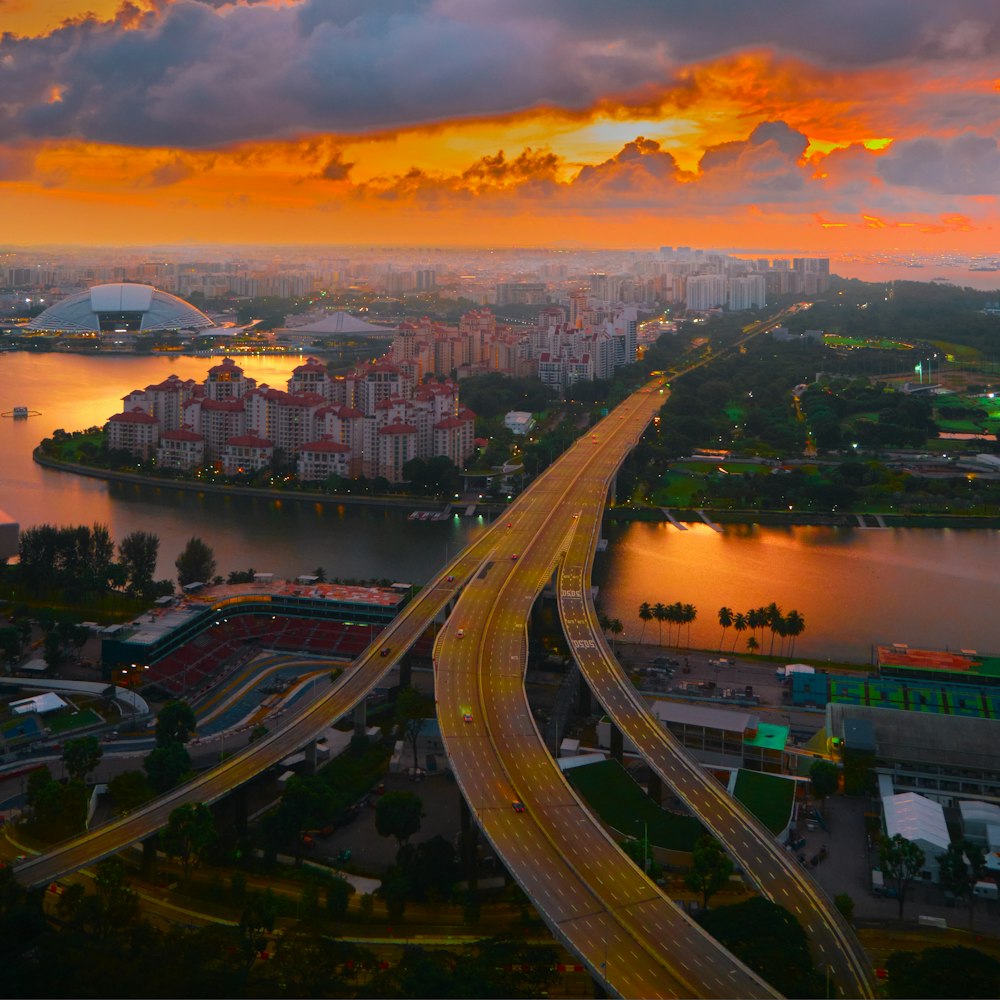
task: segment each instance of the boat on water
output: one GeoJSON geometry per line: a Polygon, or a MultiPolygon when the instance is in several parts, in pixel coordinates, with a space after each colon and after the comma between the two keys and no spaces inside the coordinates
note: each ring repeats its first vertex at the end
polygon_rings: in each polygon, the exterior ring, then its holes
{"type": "Polygon", "coordinates": [[[35,416],[40,415],[40,411],[31,410],[28,406],[15,406],[12,410],[4,411],[1,415],[4,417],[12,417],[16,419],[25,419],[30,416],[35,416]]]}

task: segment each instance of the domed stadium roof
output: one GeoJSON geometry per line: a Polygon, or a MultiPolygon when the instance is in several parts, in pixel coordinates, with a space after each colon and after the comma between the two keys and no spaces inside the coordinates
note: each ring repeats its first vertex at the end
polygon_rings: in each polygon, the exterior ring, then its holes
{"type": "Polygon", "coordinates": [[[195,307],[175,296],[145,284],[131,283],[112,283],[95,286],[86,291],[70,296],[47,309],[27,324],[29,330],[68,332],[132,332],[201,329],[215,325],[211,319],[195,307]]]}

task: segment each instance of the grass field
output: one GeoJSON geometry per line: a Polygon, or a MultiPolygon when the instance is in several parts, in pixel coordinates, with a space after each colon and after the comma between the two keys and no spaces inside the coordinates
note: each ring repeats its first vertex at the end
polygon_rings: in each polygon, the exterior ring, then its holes
{"type": "Polygon", "coordinates": [[[46,724],[52,735],[62,734],[73,730],[101,723],[104,719],[91,709],[85,709],[81,711],[63,710],[53,713],[47,717],[46,724]]]}
{"type": "Polygon", "coordinates": [[[776,835],[782,832],[790,820],[795,788],[794,782],[782,777],[751,771],[739,770],[734,788],[734,795],[741,802],[776,835]]]}
{"type": "Polygon", "coordinates": [[[650,844],[672,850],[690,851],[705,830],[696,819],[667,812],[654,803],[615,760],[608,760],[585,766],[572,768],[565,772],[569,781],[606,824],[626,835],[643,837],[643,822],[650,844]]]}
{"type": "Polygon", "coordinates": [[[904,342],[883,338],[869,339],[845,336],[837,334],[825,334],[823,340],[824,346],[835,347],[863,348],[885,350],[913,350],[912,345],[904,342]]]}

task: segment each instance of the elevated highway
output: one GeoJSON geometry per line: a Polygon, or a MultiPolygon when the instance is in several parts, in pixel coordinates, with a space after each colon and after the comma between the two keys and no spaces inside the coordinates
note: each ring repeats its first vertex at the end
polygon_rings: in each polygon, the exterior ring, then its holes
{"type": "Polygon", "coordinates": [[[589,574],[608,485],[622,460],[664,401],[662,385],[655,382],[631,396],[556,462],[496,521],[425,587],[377,641],[325,694],[290,717],[283,727],[190,782],[138,810],[17,866],[19,881],[40,886],[148,836],[166,823],[172,809],[186,802],[213,802],[307,744],[361,701],[432,621],[452,603],[455,608],[436,646],[439,720],[454,771],[479,825],[552,928],[614,993],[623,996],[774,996],[773,990],[716,944],[665,898],[616,846],[578,800],[546,752],[524,698],[526,624],[537,595],[560,563],[560,613],[582,671],[620,729],[634,741],[656,772],[682,796],[766,894],[798,914],[810,931],[819,962],[828,965],[845,996],[874,995],[861,948],[828,900],[757,822],[732,801],[655,722],[629,684],[600,636],[589,595],[589,574]]]}
{"type": "MultiPolygon", "coordinates": [[[[526,625],[535,599],[572,543],[579,506],[575,485],[598,453],[591,436],[577,443],[553,468],[562,469],[531,490],[531,502],[510,519],[506,538],[492,550],[479,573],[468,583],[439,638],[434,655],[438,717],[452,769],[481,830],[556,935],[575,951],[612,994],[627,997],[759,997],[776,995],[770,987],[723,948],[659,891],[602,829],[569,786],[539,736],[522,687],[527,654],[526,625]]],[[[657,389],[645,389],[617,409],[610,438],[620,454],[630,446],[662,401],[657,389]]]]}
{"type": "Polygon", "coordinates": [[[607,492],[622,458],[614,446],[593,441],[601,455],[574,480],[574,498],[579,514],[566,558],[561,563],[557,590],[560,616],[566,636],[582,674],[620,732],[634,743],[639,753],[663,783],[669,786],[723,845],[763,895],[793,912],[808,933],[817,966],[830,975],[842,996],[870,997],[875,995],[870,962],[855,935],[829,897],[763,825],[726,792],[657,721],[634,688],[602,636],[589,585],[607,492]]]}

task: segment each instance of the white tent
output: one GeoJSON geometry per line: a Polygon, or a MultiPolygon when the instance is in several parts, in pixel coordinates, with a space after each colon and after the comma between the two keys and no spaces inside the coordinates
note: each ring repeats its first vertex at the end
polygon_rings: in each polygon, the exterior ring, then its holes
{"type": "Polygon", "coordinates": [[[938,856],[947,852],[950,840],[942,805],[916,793],[908,792],[886,797],[882,799],[886,833],[889,838],[897,834],[919,846],[925,854],[924,877],[936,881],[939,873],[938,856]]]}
{"type": "Polygon", "coordinates": [[[352,335],[385,336],[394,332],[391,328],[376,326],[342,311],[338,311],[329,314],[316,321],[304,325],[284,328],[280,332],[281,336],[290,335],[308,334],[319,335],[352,335]]]}
{"type": "Polygon", "coordinates": [[[47,692],[29,698],[10,703],[10,708],[13,713],[18,715],[32,713],[42,714],[68,707],[66,702],[53,692],[47,692]]]}

